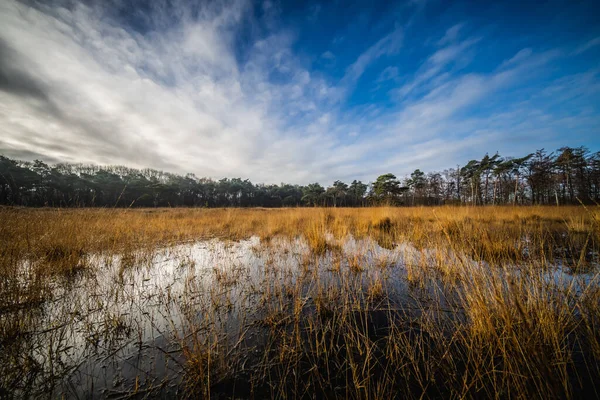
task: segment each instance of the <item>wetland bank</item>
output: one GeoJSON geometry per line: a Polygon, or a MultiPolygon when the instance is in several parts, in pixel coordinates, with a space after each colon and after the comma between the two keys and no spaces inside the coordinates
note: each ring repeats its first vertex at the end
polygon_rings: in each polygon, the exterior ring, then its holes
{"type": "Polygon", "coordinates": [[[155,209],[38,209],[4,208],[0,210],[0,398],[142,398],[146,397],[261,398],[559,398],[600,397],[600,278],[598,264],[600,213],[597,207],[441,207],[433,208],[155,209]]]}

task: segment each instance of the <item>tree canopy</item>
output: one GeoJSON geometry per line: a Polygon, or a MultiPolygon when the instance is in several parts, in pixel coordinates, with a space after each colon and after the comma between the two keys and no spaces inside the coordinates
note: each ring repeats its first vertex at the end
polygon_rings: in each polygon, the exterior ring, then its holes
{"type": "Polygon", "coordinates": [[[586,147],[562,147],[553,153],[542,149],[518,158],[485,154],[482,158],[469,161],[465,165],[429,173],[416,169],[402,180],[391,172],[380,175],[371,184],[355,180],[348,184],[337,179],[327,188],[316,182],[304,186],[285,183],[277,184],[255,184],[243,178],[225,178],[218,180],[197,177],[193,174],[180,175],[152,169],[135,169],[122,166],[104,166],[61,163],[50,165],[39,160],[33,162],[14,160],[0,155],[0,204],[7,205],[67,207],[283,207],[310,206],[350,207],[375,205],[504,204],[571,204],[600,202],[600,152],[591,153],[586,147]]]}

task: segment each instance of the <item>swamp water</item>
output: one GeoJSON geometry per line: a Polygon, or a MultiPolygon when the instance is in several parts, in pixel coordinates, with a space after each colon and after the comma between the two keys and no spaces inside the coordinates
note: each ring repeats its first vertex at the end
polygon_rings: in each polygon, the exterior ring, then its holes
{"type": "MultiPolygon", "coordinates": [[[[467,317],[461,302],[461,284],[451,285],[442,264],[467,264],[472,268],[488,268],[449,251],[419,250],[408,244],[394,244],[385,248],[369,238],[336,240],[329,235],[327,251],[315,256],[305,240],[276,238],[262,244],[258,236],[237,242],[214,240],[183,244],[159,250],[118,255],[97,254],[86,258],[87,267],[71,276],[53,280],[50,299],[34,309],[16,310],[26,327],[23,334],[7,345],[19,346],[19,361],[5,368],[15,374],[14,386],[2,388],[6,397],[128,398],[132,396],[187,396],[205,387],[216,397],[245,397],[257,392],[276,397],[278,392],[260,386],[256,376],[273,377],[269,362],[283,353],[285,347],[274,343],[288,332],[315,329],[312,320],[332,318],[338,306],[353,310],[365,326],[365,332],[373,338],[387,336],[391,325],[403,323],[433,310],[442,323],[464,323],[467,317]],[[423,270],[422,265],[439,265],[428,272],[423,270]]],[[[566,289],[573,293],[598,284],[597,273],[573,275],[556,265],[534,275],[555,291],[566,289]]],[[[516,267],[501,273],[518,277],[523,272],[516,267]]],[[[331,397],[344,397],[337,385],[331,397]]],[[[307,338],[301,332],[299,341],[307,338]]]]}

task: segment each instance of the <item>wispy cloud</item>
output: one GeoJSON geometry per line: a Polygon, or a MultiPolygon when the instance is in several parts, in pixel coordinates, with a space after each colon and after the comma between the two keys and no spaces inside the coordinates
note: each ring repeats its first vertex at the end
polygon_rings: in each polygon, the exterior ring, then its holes
{"type": "MultiPolygon", "coordinates": [[[[401,99],[407,96],[417,88],[431,80],[437,76],[440,77],[440,73],[449,65],[457,62],[465,57],[465,52],[481,40],[479,38],[470,38],[458,43],[451,44],[440,49],[431,54],[416,72],[413,80],[410,81],[394,92],[394,95],[401,99]]],[[[439,78],[433,83],[440,84],[439,78]]]]}
{"type": "MultiPolygon", "coordinates": [[[[575,139],[591,136],[600,124],[597,107],[599,80],[598,71],[580,71],[562,75],[543,83],[532,83],[566,53],[558,50],[537,51],[532,45],[516,51],[483,70],[466,69],[487,38],[483,36],[465,37],[465,23],[450,26],[442,38],[433,38],[417,66],[410,70],[399,59],[420,43],[407,40],[407,24],[399,23],[369,43],[353,44],[355,52],[344,58],[343,49],[351,40],[314,54],[315,64],[335,61],[338,77],[317,70],[295,48],[297,32],[278,25],[278,4],[265,2],[262,6],[263,21],[257,21],[252,4],[245,1],[211,2],[194,9],[182,2],[166,9],[157,3],[136,17],[141,28],[129,26],[111,8],[74,3],[63,6],[35,5],[9,0],[0,3],[0,153],[15,157],[162,168],[176,172],[193,172],[200,176],[242,176],[260,182],[329,182],[335,179],[373,179],[382,172],[408,173],[410,168],[434,169],[451,166],[458,160],[491,151],[511,151],[511,143],[538,146],[536,135],[544,133],[548,144],[560,139],[560,131],[577,132],[575,139]],[[379,85],[392,95],[389,103],[349,104],[348,98],[362,82],[379,85]],[[512,91],[520,93],[497,107],[484,107],[512,91]]],[[[574,51],[581,53],[596,45],[593,39],[574,51]]]]}
{"type": "Polygon", "coordinates": [[[322,8],[320,4],[315,4],[311,6],[309,10],[308,20],[313,23],[316,22],[320,14],[322,8]]]}
{"type": "Polygon", "coordinates": [[[438,41],[438,45],[443,46],[456,41],[458,37],[460,30],[464,27],[465,23],[459,23],[454,25],[448,29],[447,30],[443,38],[438,41]]]}
{"type": "Polygon", "coordinates": [[[573,54],[578,55],[583,53],[599,45],[600,45],[600,37],[595,37],[597,38],[592,39],[576,48],[573,53],[573,54]]]}
{"type": "Polygon", "coordinates": [[[326,52],[322,53],[321,57],[328,60],[333,60],[335,59],[335,55],[330,51],[324,51],[326,52]]]}
{"type": "Polygon", "coordinates": [[[20,154],[26,150],[55,159],[158,167],[178,171],[196,171],[202,175],[216,176],[247,175],[259,180],[304,180],[312,171],[303,172],[303,166],[311,164],[311,153],[298,151],[311,145],[310,139],[286,127],[291,114],[302,114],[304,119],[318,118],[317,105],[329,86],[301,67],[290,50],[291,38],[285,34],[273,34],[255,42],[246,63],[238,66],[231,45],[231,31],[249,9],[246,3],[234,3],[216,10],[203,10],[196,19],[181,18],[166,31],[144,36],[118,26],[103,10],[77,5],[71,9],[51,8],[34,9],[17,2],[4,2],[0,13],[3,90],[0,94],[2,128],[1,153],[20,154]],[[284,77],[279,84],[267,79],[273,72],[284,77]]]}
{"type": "Polygon", "coordinates": [[[394,66],[388,66],[381,72],[377,80],[377,82],[382,82],[390,80],[392,80],[398,77],[399,73],[398,67],[394,66]]]}
{"type": "Polygon", "coordinates": [[[361,54],[358,57],[355,62],[350,65],[346,70],[346,73],[342,81],[343,85],[350,85],[357,81],[362,75],[370,64],[375,60],[385,55],[392,55],[399,51],[402,44],[403,34],[401,28],[396,28],[390,33],[378,41],[361,54]]]}

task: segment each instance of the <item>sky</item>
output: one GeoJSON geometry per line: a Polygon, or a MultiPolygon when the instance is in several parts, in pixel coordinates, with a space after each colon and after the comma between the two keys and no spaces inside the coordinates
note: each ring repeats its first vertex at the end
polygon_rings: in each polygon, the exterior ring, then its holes
{"type": "Polygon", "coordinates": [[[94,1],[1,1],[0,6],[0,154],[23,160],[124,165],[137,168],[147,167],[211,178],[240,177],[263,183],[298,183],[362,180],[367,182],[388,171],[402,177],[416,169],[438,171],[498,152],[503,156],[521,156],[542,148],[552,151],[564,146],[586,146],[592,151],[600,150],[600,1],[445,1],[441,0],[296,2],[116,0],[94,1]]]}

